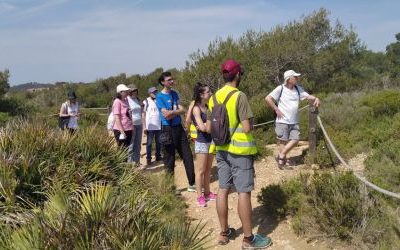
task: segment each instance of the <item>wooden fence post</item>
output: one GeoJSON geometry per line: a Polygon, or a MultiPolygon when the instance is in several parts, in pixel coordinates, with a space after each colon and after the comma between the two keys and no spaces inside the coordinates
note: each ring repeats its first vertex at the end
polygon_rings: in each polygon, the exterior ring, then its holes
{"type": "Polygon", "coordinates": [[[316,156],[317,136],[317,122],[318,108],[314,107],[315,106],[310,106],[309,109],[309,149],[311,161],[313,163],[315,163],[316,156]]]}

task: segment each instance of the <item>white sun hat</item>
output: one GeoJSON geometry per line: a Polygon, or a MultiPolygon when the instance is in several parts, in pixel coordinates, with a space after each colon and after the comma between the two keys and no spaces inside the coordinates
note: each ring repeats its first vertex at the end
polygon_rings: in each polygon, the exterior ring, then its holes
{"type": "Polygon", "coordinates": [[[284,83],[286,83],[289,78],[293,76],[299,76],[302,74],[298,73],[297,73],[293,70],[288,70],[284,72],[284,83]]]}
{"type": "Polygon", "coordinates": [[[132,89],[128,88],[125,84],[119,84],[116,89],[116,92],[119,93],[123,91],[128,91],[132,89]]]}

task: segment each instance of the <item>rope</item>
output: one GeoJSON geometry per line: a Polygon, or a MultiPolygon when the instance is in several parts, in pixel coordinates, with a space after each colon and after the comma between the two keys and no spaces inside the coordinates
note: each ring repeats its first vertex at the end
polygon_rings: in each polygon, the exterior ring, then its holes
{"type": "Polygon", "coordinates": [[[107,110],[110,108],[89,108],[81,107],[78,109],[83,109],[96,110],[107,110]]]}
{"type": "MultiPolygon", "coordinates": [[[[253,126],[253,127],[257,127],[260,126],[270,124],[275,122],[275,120],[270,120],[272,121],[266,121],[268,122],[261,123],[254,125],[253,126]]],[[[310,106],[308,105],[307,105],[303,107],[298,110],[299,111],[301,111],[310,106]]]]}
{"type": "MultiPolygon", "coordinates": [[[[366,185],[375,190],[386,195],[399,199],[400,199],[400,194],[389,191],[379,187],[372,183],[367,180],[366,179],[366,178],[361,176],[357,173],[353,172],[353,173],[356,177],[358,179],[366,185]]],[[[351,166],[348,165],[341,156],[338,152],[336,148],[329,137],[325,129],[319,116],[317,116],[317,119],[323,133],[330,147],[340,161],[347,169],[352,170],[351,166]]]]}

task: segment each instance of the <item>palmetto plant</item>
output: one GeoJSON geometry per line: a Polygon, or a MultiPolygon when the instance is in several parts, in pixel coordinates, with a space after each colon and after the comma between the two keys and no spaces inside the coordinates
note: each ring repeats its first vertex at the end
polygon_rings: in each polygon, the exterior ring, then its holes
{"type": "Polygon", "coordinates": [[[30,123],[25,121],[17,121],[0,130],[0,249],[201,249],[208,237],[201,233],[202,225],[193,226],[188,223],[182,210],[185,205],[176,199],[172,193],[172,182],[166,177],[145,176],[125,164],[126,152],[116,147],[112,138],[108,138],[106,132],[96,127],[85,129],[72,136],[68,134],[53,130],[47,125],[38,121],[30,123]]]}

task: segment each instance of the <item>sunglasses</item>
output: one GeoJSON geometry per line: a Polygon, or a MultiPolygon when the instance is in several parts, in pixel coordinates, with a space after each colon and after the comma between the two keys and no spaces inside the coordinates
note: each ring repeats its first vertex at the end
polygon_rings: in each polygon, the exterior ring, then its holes
{"type": "Polygon", "coordinates": [[[168,78],[170,79],[165,79],[166,82],[173,82],[175,80],[172,78],[168,78]]]}

